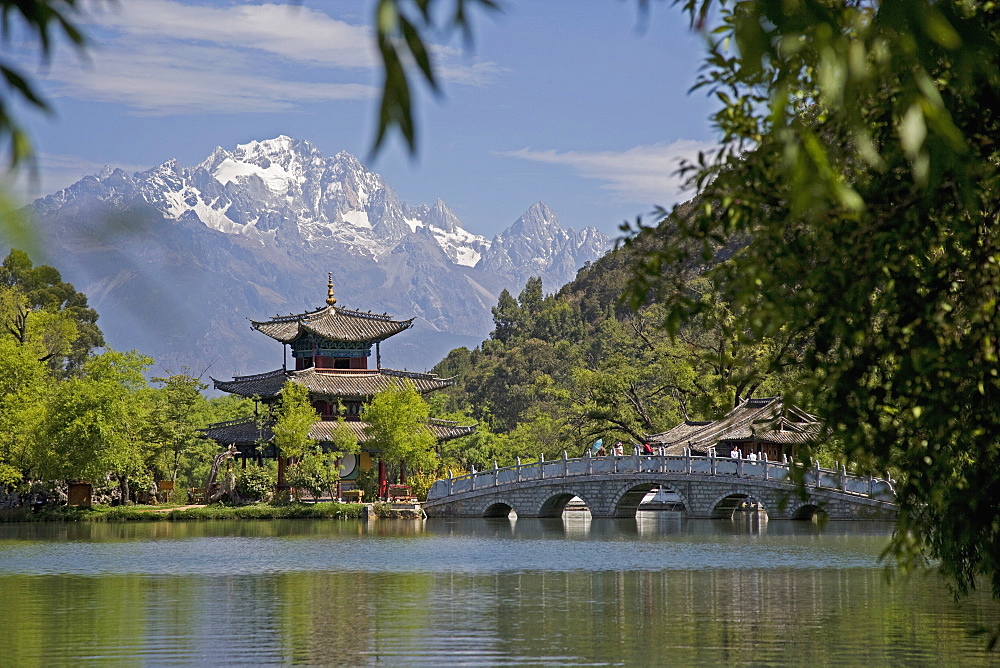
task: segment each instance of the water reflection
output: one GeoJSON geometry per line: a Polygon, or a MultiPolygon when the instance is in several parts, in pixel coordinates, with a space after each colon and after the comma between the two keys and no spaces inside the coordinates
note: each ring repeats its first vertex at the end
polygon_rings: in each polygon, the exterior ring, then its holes
{"type": "Polygon", "coordinates": [[[83,659],[99,663],[184,664],[430,665],[729,664],[779,665],[830,664],[989,665],[994,659],[968,631],[1000,623],[997,607],[984,596],[956,605],[935,577],[887,582],[876,559],[891,530],[885,523],[830,523],[824,526],[741,517],[725,521],[690,521],[673,512],[643,513],[626,520],[594,520],[582,513],[557,520],[512,519],[356,522],[304,521],[0,526],[0,583],[6,614],[2,665],[48,665],[83,659]]]}
{"type": "Polygon", "coordinates": [[[978,624],[996,623],[998,615],[983,598],[957,606],[938,590],[911,581],[892,588],[872,569],[811,572],[761,569],[662,571],[628,571],[629,554],[614,556],[621,569],[596,572],[508,571],[489,574],[449,573],[347,573],[325,572],[259,574],[247,577],[0,577],[11,619],[4,629],[8,665],[45,665],[85,657],[98,662],[165,664],[170,663],[358,665],[381,663],[394,665],[625,664],[856,665],[870,660],[876,665],[988,665],[992,660],[967,633],[978,624]]]}
{"type": "Polygon", "coordinates": [[[101,522],[0,524],[0,545],[21,541],[34,542],[108,542],[164,540],[187,540],[218,537],[304,539],[319,537],[379,536],[397,538],[451,535],[494,536],[519,536],[539,538],[572,538],[657,537],[665,535],[691,535],[700,536],[737,534],[748,535],[848,535],[887,536],[893,525],[884,521],[856,522],[829,521],[823,524],[797,521],[769,521],[765,514],[736,512],[732,520],[688,520],[682,512],[662,511],[641,511],[633,518],[593,520],[588,512],[567,512],[561,518],[543,519],[494,518],[478,519],[456,518],[434,518],[427,520],[330,521],[326,520],[210,521],[132,523],[101,522]]]}

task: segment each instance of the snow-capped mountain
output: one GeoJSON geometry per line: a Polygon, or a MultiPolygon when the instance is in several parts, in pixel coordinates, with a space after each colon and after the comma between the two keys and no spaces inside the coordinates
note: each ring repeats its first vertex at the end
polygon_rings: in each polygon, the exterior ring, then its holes
{"type": "Polygon", "coordinates": [[[46,259],[89,296],[101,315],[100,325],[114,348],[139,348],[167,364],[194,367],[214,361],[237,373],[265,370],[281,352],[244,332],[246,319],[321,306],[327,270],[333,272],[339,303],[354,308],[385,310],[398,317],[418,317],[408,343],[388,343],[384,352],[396,366],[430,367],[455,345],[476,345],[492,328],[490,309],[503,288],[518,292],[529,276],[541,276],[548,292],[571,279],[579,267],[606,252],[611,240],[591,227],[581,232],[561,227],[556,215],[540,201],[492,241],[467,230],[440,198],[431,205],[406,205],[383,179],[345,151],[327,159],[309,142],[281,136],[240,145],[230,152],[220,147],[195,166],[186,166],[173,159],[147,171],[131,174],[109,167],[31,205],[52,255],[46,259]]]}
{"type": "Polygon", "coordinates": [[[556,214],[541,201],[533,205],[504,232],[496,236],[483,254],[477,266],[484,272],[514,277],[521,285],[531,276],[549,276],[560,286],[572,279],[583,264],[603,254],[610,242],[609,238],[593,228],[587,228],[580,232],[562,227],[556,214]]]}

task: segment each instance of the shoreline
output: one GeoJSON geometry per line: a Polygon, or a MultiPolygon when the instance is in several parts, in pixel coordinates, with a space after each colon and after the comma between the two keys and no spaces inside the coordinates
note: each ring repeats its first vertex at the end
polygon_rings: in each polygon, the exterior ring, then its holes
{"type": "Polygon", "coordinates": [[[136,522],[217,520],[328,519],[419,518],[423,516],[419,507],[395,508],[389,503],[354,503],[325,502],[321,503],[296,503],[274,504],[262,503],[239,506],[227,506],[220,504],[165,507],[149,506],[97,506],[86,508],[65,506],[39,509],[21,508],[0,511],[0,523],[61,522],[136,522]]]}

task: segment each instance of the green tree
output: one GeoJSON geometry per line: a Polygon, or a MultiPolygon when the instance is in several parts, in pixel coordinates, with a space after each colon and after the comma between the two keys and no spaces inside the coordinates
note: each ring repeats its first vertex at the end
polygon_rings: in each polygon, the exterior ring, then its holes
{"type": "MultiPolygon", "coordinates": [[[[360,452],[359,441],[354,431],[345,425],[342,417],[338,417],[337,423],[332,430],[327,450],[336,460],[342,457],[346,454],[354,454],[360,452]]],[[[344,415],[342,409],[338,411],[340,416],[344,415]]]]}
{"type": "Polygon", "coordinates": [[[98,313],[88,306],[87,297],[63,280],[55,268],[45,265],[35,267],[26,253],[13,248],[0,266],[0,325],[5,333],[24,345],[30,340],[42,342],[44,350],[43,355],[53,370],[63,374],[71,373],[81,365],[94,348],[105,346],[103,335],[96,324],[98,313]]]}
{"type": "Polygon", "coordinates": [[[325,451],[321,446],[316,444],[305,455],[291,467],[286,474],[286,479],[288,483],[296,493],[296,499],[300,501],[299,490],[307,490],[315,501],[326,495],[332,498],[336,496],[335,491],[339,476],[338,456],[334,453],[325,451]]]}
{"type": "Polygon", "coordinates": [[[272,427],[274,438],[274,444],[284,457],[300,458],[316,445],[316,440],[310,437],[311,426],[318,421],[318,416],[310,402],[308,388],[289,381],[283,386],[278,406],[275,412],[275,421],[272,427]]]}
{"type": "MultiPolygon", "coordinates": [[[[336,498],[336,486],[340,479],[340,460],[346,454],[360,452],[359,443],[354,431],[343,424],[343,418],[339,417],[331,429],[329,441],[322,444],[314,444],[289,471],[287,475],[288,483],[296,490],[300,488],[307,490],[315,501],[325,495],[336,498]]],[[[338,412],[341,416],[343,412],[342,406],[338,412]]]]}
{"type": "MultiPolygon", "coordinates": [[[[795,372],[802,363],[802,351],[808,338],[808,332],[786,325],[772,329],[766,334],[757,331],[751,326],[746,308],[734,308],[727,293],[703,276],[688,283],[686,289],[688,295],[698,303],[698,312],[676,329],[674,335],[682,350],[680,354],[695,368],[689,400],[702,414],[721,415],[748,398],[781,394],[795,382],[795,372]]],[[[668,310],[657,304],[642,311],[642,319],[657,326],[667,315],[668,310]]],[[[664,339],[662,330],[655,335],[664,339]]],[[[677,357],[676,349],[669,356],[677,357]]]]}
{"type": "Polygon", "coordinates": [[[386,462],[403,464],[411,470],[437,471],[438,460],[435,448],[438,442],[427,426],[430,408],[410,382],[406,382],[399,386],[392,386],[378,393],[362,409],[362,420],[367,423],[365,430],[365,443],[386,462]]]}
{"type": "Polygon", "coordinates": [[[480,406],[473,412],[478,419],[489,420],[494,431],[509,432],[527,415],[528,411],[542,401],[558,403],[564,385],[562,381],[567,377],[574,362],[574,347],[567,343],[554,343],[532,338],[495,351],[495,363],[489,373],[469,379],[468,386],[472,394],[472,401],[480,406]]]}
{"type": "Polygon", "coordinates": [[[121,501],[128,503],[131,481],[150,479],[147,461],[154,448],[152,442],[152,402],[143,373],[154,363],[152,359],[135,352],[108,351],[85,361],[81,376],[63,381],[56,386],[45,406],[45,415],[36,434],[36,452],[39,476],[45,478],[73,478],[86,479],[98,484],[110,481],[117,485],[121,501]]]}
{"type": "Polygon", "coordinates": [[[493,307],[492,311],[495,328],[491,335],[496,340],[505,343],[511,340],[517,333],[521,326],[521,310],[513,296],[504,288],[499,297],[497,306],[493,307]]]}
{"type": "Polygon", "coordinates": [[[176,481],[185,457],[203,450],[205,443],[200,431],[208,422],[206,401],[201,392],[208,387],[198,379],[183,373],[151,378],[161,386],[153,395],[156,411],[154,417],[157,434],[156,439],[160,446],[156,464],[160,479],[176,481]]]}
{"type": "MultiPolygon", "coordinates": [[[[205,425],[254,416],[255,405],[251,399],[232,395],[209,398],[194,398],[189,393],[190,380],[184,380],[184,374],[179,374],[178,400],[174,415],[175,423],[170,417],[169,400],[165,395],[166,387],[155,389],[154,396],[157,412],[156,423],[160,433],[156,463],[157,470],[162,475],[171,471],[174,454],[179,450],[181,455],[176,459],[178,468],[175,480],[175,489],[202,486],[209,474],[214,457],[219,451],[218,444],[211,440],[199,437],[193,440],[187,440],[192,428],[197,435],[205,425]],[[183,413],[183,407],[189,399],[194,401],[190,413],[183,413]]],[[[249,467],[248,471],[257,467],[249,467]]]]}
{"type": "Polygon", "coordinates": [[[51,393],[54,383],[47,367],[38,357],[37,351],[19,344],[12,339],[0,337],[0,433],[4,434],[0,442],[0,485],[10,486],[33,477],[35,461],[34,444],[34,435],[42,418],[45,399],[51,393]]]}

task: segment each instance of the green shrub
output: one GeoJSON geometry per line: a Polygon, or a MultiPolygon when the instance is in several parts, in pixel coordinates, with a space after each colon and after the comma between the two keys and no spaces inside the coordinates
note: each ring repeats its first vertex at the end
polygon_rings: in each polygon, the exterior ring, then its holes
{"type": "Polygon", "coordinates": [[[376,518],[387,518],[391,516],[392,510],[392,504],[388,502],[376,502],[372,504],[372,512],[376,518]]]}
{"type": "Polygon", "coordinates": [[[324,452],[320,446],[316,445],[304,454],[297,463],[286,470],[286,479],[288,483],[296,492],[296,500],[299,500],[298,494],[299,490],[306,490],[315,501],[325,496],[334,497],[337,484],[340,480],[339,475],[338,454],[324,452]]]}
{"type": "Polygon", "coordinates": [[[254,501],[268,500],[277,483],[277,471],[268,466],[251,466],[238,472],[236,486],[241,497],[247,500],[254,501]]]}
{"type": "Polygon", "coordinates": [[[79,521],[136,521],[151,522],[169,520],[297,519],[348,519],[360,517],[366,507],[362,504],[326,502],[309,504],[290,503],[282,504],[263,503],[233,507],[219,504],[182,510],[176,509],[165,512],[155,512],[132,506],[96,506],[90,509],[70,507],[47,508],[37,511],[24,507],[0,511],[0,522],[79,521]]]}
{"type": "Polygon", "coordinates": [[[311,504],[287,503],[289,504],[260,504],[232,507],[217,505],[181,510],[175,510],[168,513],[168,518],[172,520],[248,519],[347,518],[358,518],[365,507],[360,504],[327,503],[311,504]]]}
{"type": "Polygon", "coordinates": [[[412,494],[422,500],[426,500],[427,494],[437,479],[437,475],[426,473],[414,473],[407,476],[407,484],[410,485],[412,494]]]}

